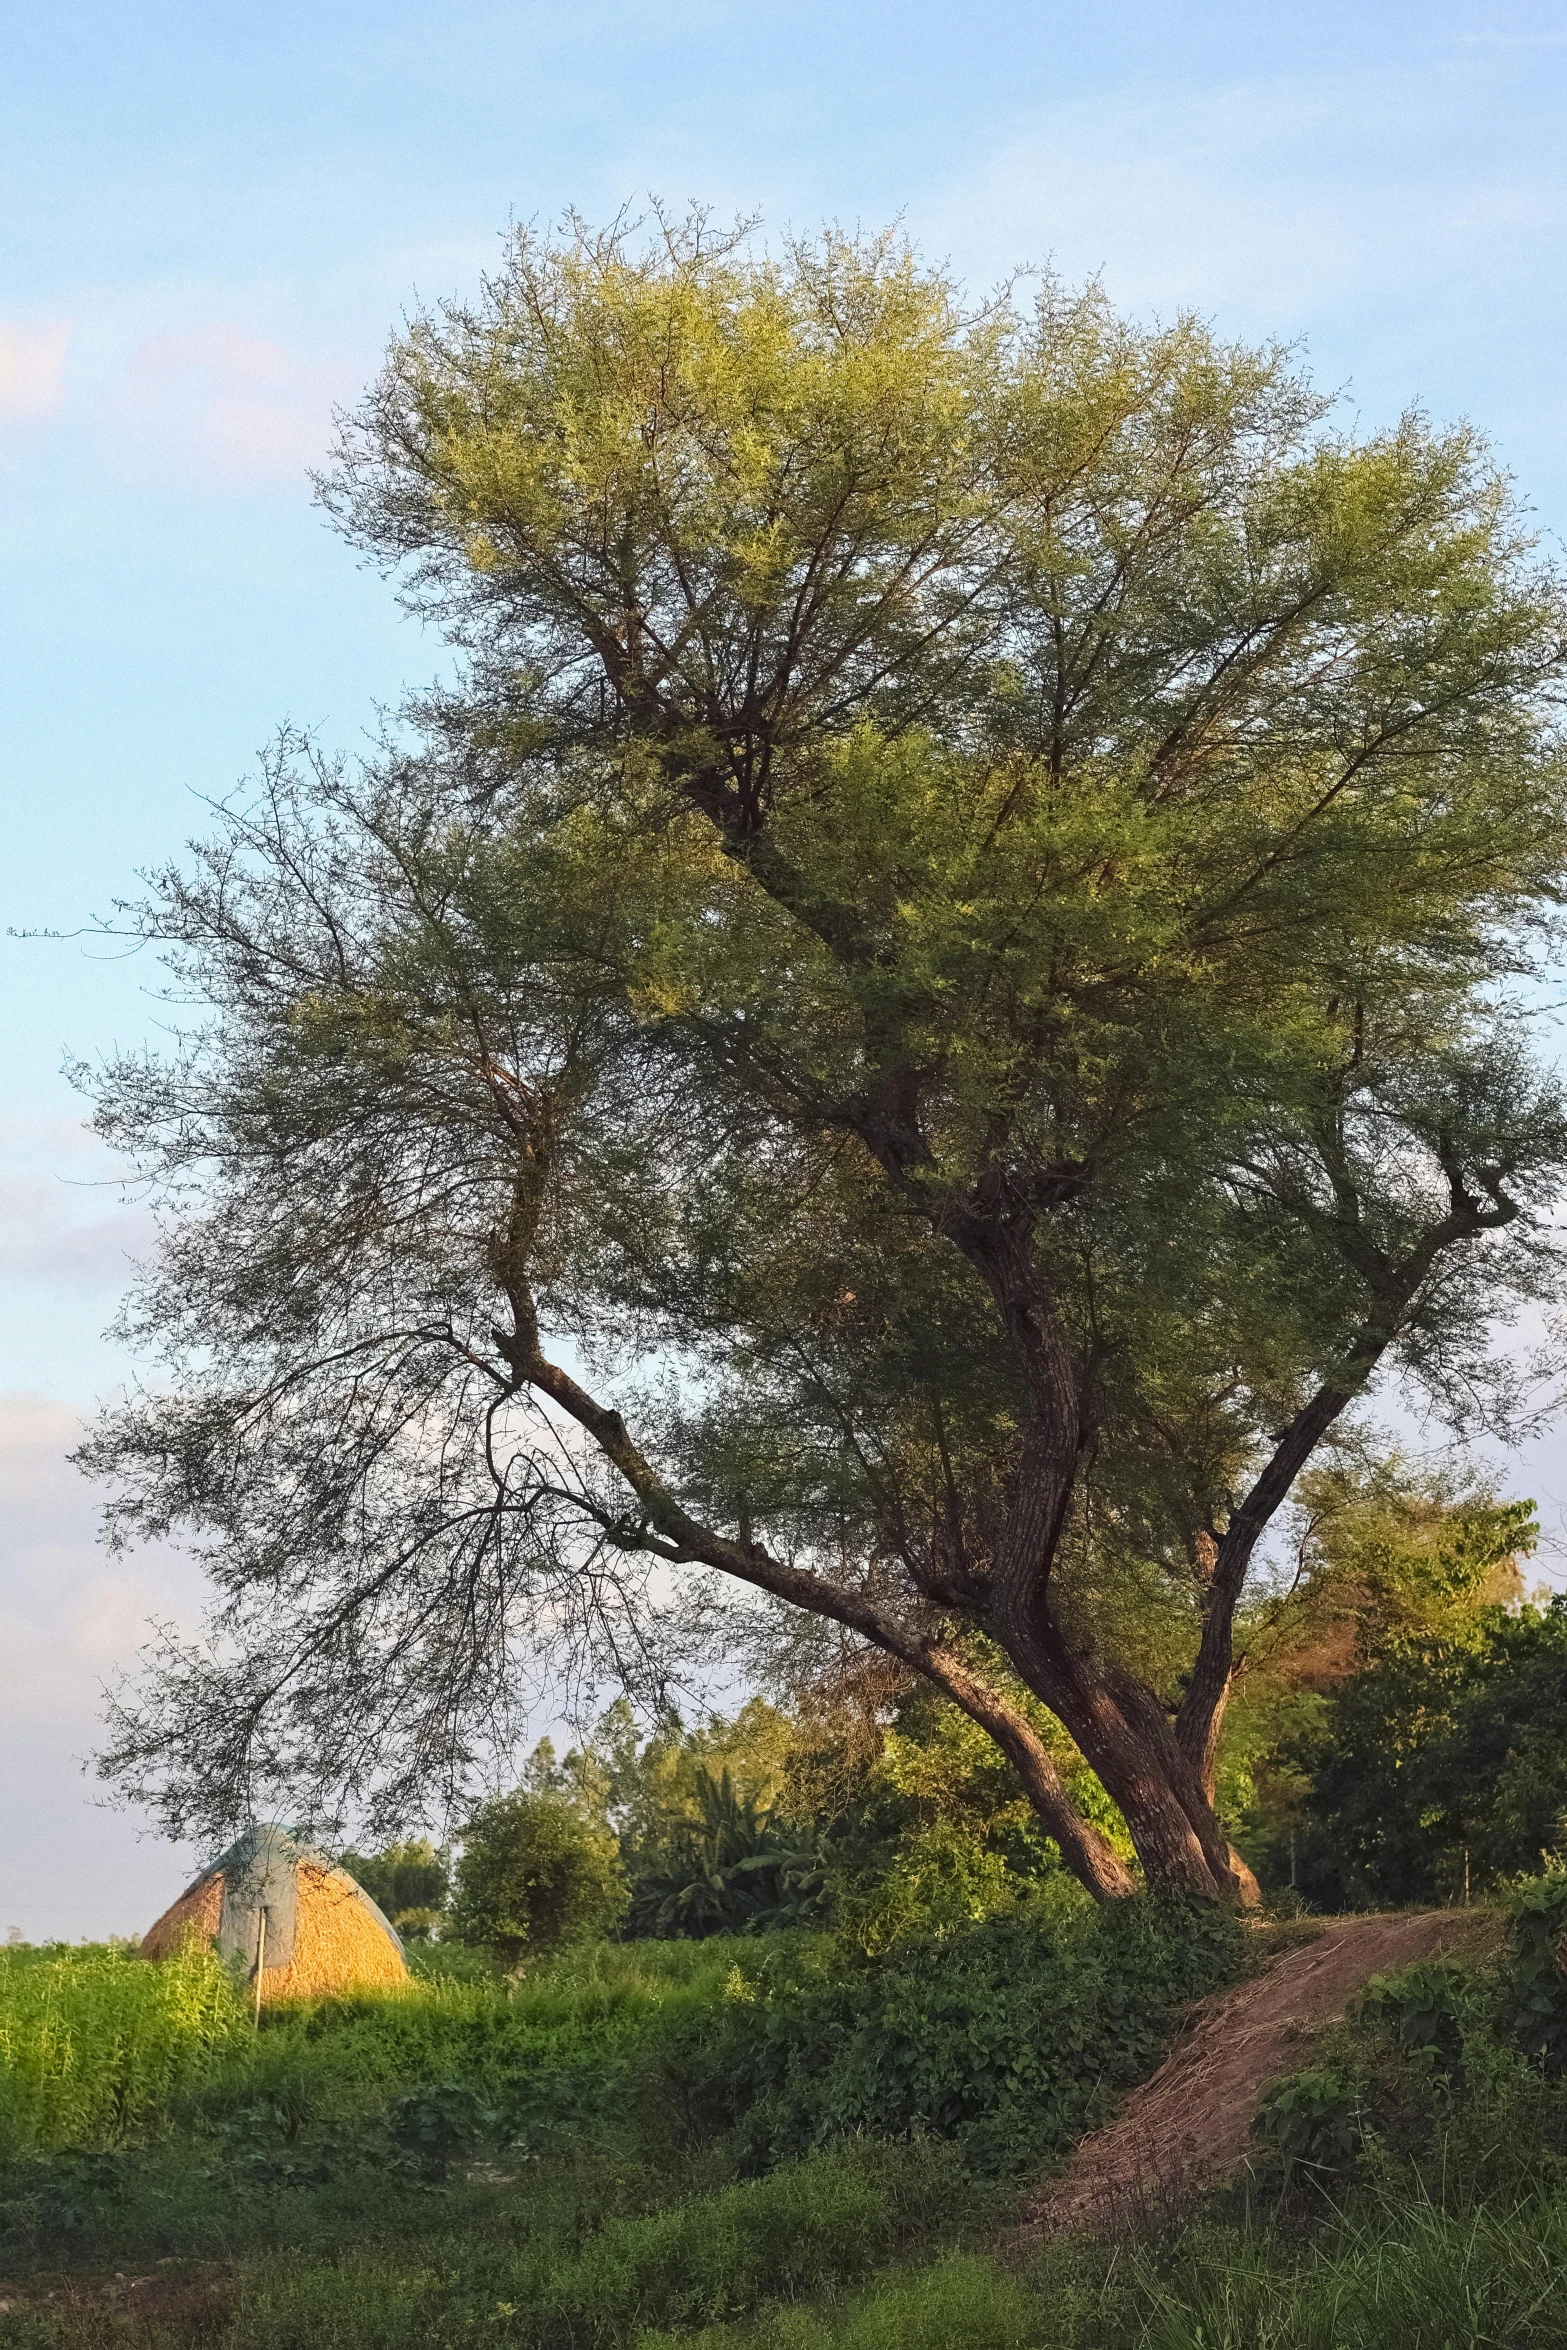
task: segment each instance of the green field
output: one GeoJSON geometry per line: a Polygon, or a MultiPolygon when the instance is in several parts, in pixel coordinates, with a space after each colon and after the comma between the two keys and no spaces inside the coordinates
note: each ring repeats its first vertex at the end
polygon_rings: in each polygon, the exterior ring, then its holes
{"type": "Polygon", "coordinates": [[[1010,2212],[1124,2086],[1151,2070],[1185,2000],[1256,1960],[1231,1922],[1138,1902],[1098,1912],[1065,1902],[865,1960],[818,1933],[588,1946],[512,1986],[425,1971],[405,1992],[272,2010],[256,2032],[240,1989],[200,1953],[154,1969],[123,1947],[21,1950],[0,1956],[0,2331],[18,2345],[223,2343],[237,2350],[384,2350],[488,2342],[539,2349],[932,2350],[1133,2350],[1567,2343],[1567,2092],[1557,2060],[1562,2000],[1515,1955],[1494,1969],[1416,1968],[1327,2040],[1247,2188],[1113,2244],[1057,2242],[1022,2266],[996,2256],[1010,2212]]]}

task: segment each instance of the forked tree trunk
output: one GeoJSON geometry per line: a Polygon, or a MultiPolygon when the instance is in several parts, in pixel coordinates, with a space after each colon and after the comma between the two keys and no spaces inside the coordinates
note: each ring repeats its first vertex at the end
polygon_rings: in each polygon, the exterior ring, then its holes
{"type": "Polygon", "coordinates": [[[1123,1816],[1147,1885],[1154,1888],[1249,1904],[1259,1898],[1255,1878],[1230,1845],[1214,1811],[1212,1786],[1179,1743],[1174,1722],[1152,1690],[1132,1675],[1101,1658],[1078,1651],[1049,1616],[1032,1611],[1024,1626],[1013,1625],[1007,1651],[1021,1678],[1063,1724],[1123,1816]]]}
{"type": "MultiPolygon", "coordinates": [[[[516,1358],[520,1373],[587,1431],[642,1502],[673,1557],[700,1561],[856,1633],[930,1681],[980,1725],[1013,1764],[1042,1823],[1076,1876],[1100,1899],[1134,1892],[1138,1882],[1109,1841],[1074,1805],[1046,1746],[1024,1714],[971,1668],[959,1650],[884,1615],[860,1594],[830,1585],[747,1538],[737,1540],[701,1523],[671,1494],[630,1436],[621,1414],[594,1399],[571,1374],[540,1351],[532,1297],[518,1281],[513,1302],[517,1320],[516,1358]]],[[[1233,1902],[1255,1895],[1255,1884],[1222,1835],[1210,1798],[1156,1695],[1133,1676],[1070,1643],[1045,1601],[990,1626],[1024,1683],[1065,1727],[1123,1815],[1148,1885],[1233,1902]]]]}
{"type": "Polygon", "coordinates": [[[1106,1836],[1079,1812],[1045,1744],[1024,1715],[952,1651],[937,1648],[919,1656],[919,1670],[983,1729],[1010,1760],[1042,1825],[1058,1846],[1064,1863],[1097,1899],[1117,1898],[1146,1886],[1251,1906],[1261,1899],[1254,1875],[1227,1840],[1213,1808],[1212,1787],[1195,1775],[1167,1714],[1144,1685],[1079,1658],[1053,1660],[1052,1669],[1029,1674],[1017,1659],[1019,1674],[1062,1723],[1123,1815],[1143,1875],[1130,1869],[1106,1836]]]}

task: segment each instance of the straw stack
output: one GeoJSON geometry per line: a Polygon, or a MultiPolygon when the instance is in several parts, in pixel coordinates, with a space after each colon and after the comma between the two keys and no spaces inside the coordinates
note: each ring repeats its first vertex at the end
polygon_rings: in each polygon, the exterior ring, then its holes
{"type": "Polygon", "coordinates": [[[164,1959],[192,1938],[206,1939],[243,1970],[260,2003],[397,1985],[408,1979],[401,1942],[381,1911],[352,1877],[279,1827],[253,1828],[204,1872],[152,1926],[140,1944],[143,1957],[164,1959]]]}

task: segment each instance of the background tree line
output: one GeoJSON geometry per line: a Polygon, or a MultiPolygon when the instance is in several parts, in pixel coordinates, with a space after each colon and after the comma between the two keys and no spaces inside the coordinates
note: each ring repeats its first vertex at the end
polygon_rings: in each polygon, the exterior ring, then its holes
{"type": "MultiPolygon", "coordinates": [[[[888,1948],[909,1932],[952,1930],[1021,1905],[1064,1871],[1062,1860],[1006,1760],[965,1715],[912,1678],[881,1715],[756,1698],[691,1730],[670,1717],[643,1735],[626,1700],[608,1709],[587,1741],[559,1757],[548,1739],[534,1748],[515,1790],[481,1805],[467,1824],[453,1871],[428,1842],[404,1842],[345,1860],[404,1931],[482,1950],[507,1966],[592,1934],[696,1937],[830,1924],[869,1951],[888,1948]]],[[[1336,1464],[1308,1484],[1295,1530],[1297,1549],[1247,1624],[1249,1668],[1230,1718],[1217,1781],[1225,1824],[1270,1896],[1325,1910],[1482,1897],[1567,1850],[1567,1597],[1526,1596],[1524,1570],[1537,1538],[1532,1506],[1417,1477],[1388,1461],[1336,1464]]],[[[1118,1848],[1131,1853],[1125,1825],[1081,1758],[1060,1740],[1057,1759],[1078,1803],[1118,1848]]]]}

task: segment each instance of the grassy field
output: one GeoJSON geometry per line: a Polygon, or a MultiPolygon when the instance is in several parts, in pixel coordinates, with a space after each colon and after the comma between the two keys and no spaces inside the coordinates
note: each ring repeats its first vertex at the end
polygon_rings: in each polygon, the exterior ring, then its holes
{"type": "Polygon", "coordinates": [[[1057,2240],[1020,2265],[995,2255],[1016,2200],[1129,2081],[1150,2070],[1185,1999],[1245,1964],[1237,1929],[1133,1903],[1107,1915],[1064,1906],[858,1961],[823,1935],[591,1946],[514,1987],[430,1976],[395,1994],[272,2010],[255,2032],[240,1992],[205,1955],[155,1969],[117,1948],[5,1952],[0,1969],[0,2337],[32,2350],[115,2344],[398,2350],[485,2342],[539,2350],[1165,2350],[1457,2350],[1460,2344],[1567,2345],[1567,2090],[1518,2040],[1520,1979],[1451,1968],[1387,1989],[1313,2055],[1310,2093],[1286,2108],[1249,2188],[1113,2244],[1057,2240]]]}

